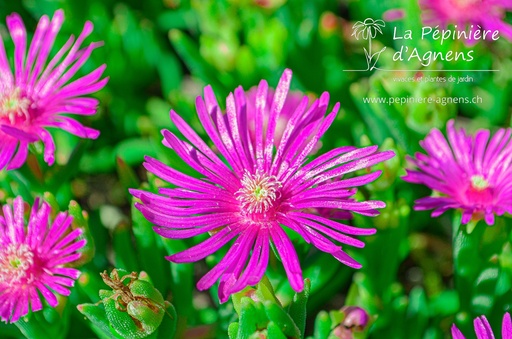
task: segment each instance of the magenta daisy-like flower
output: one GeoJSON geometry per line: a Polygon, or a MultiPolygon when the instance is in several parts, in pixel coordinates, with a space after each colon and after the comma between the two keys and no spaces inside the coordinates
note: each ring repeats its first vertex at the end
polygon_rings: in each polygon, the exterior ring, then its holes
{"type": "Polygon", "coordinates": [[[72,217],[63,212],[59,213],[50,225],[50,206],[44,202],[40,206],[38,198],[34,203],[27,224],[24,220],[24,203],[21,197],[17,197],[14,201],[12,207],[8,205],[3,205],[3,216],[0,216],[0,317],[3,321],[12,323],[17,321],[28,313],[30,309],[34,312],[42,309],[43,305],[39,293],[43,296],[50,306],[55,307],[58,303],[55,293],[66,296],[70,295],[70,288],[81,273],[76,269],[64,266],[80,258],[81,254],[76,252],[85,246],[86,240],[77,238],[83,233],[81,229],[71,230],[72,217]]]}
{"type": "Polygon", "coordinates": [[[196,107],[199,118],[209,138],[224,159],[220,158],[192,129],[179,115],[171,110],[171,119],[187,141],[183,141],[169,131],[163,130],[164,144],[173,150],[192,168],[199,173],[200,178],[191,177],[147,156],[145,164],[146,169],[177,187],[159,189],[158,194],[132,189],[132,194],[141,200],[136,206],[148,220],[156,224],[155,231],[165,237],[178,239],[191,237],[208,232],[211,237],[195,246],[166,258],[172,262],[181,263],[198,261],[212,254],[236,237],[223,259],[198,282],[197,287],[201,290],[209,288],[220,278],[219,298],[223,303],[234,293],[259,282],[268,266],[271,241],[281,259],[292,287],[296,292],[303,289],[302,273],[296,252],[284,228],[295,231],[320,250],[331,254],[342,263],[355,268],[362,267],[342,249],[341,243],[362,248],[365,243],[351,236],[375,234],[375,230],[348,226],[312,212],[320,208],[338,209],[371,216],[379,214],[376,209],[386,206],[382,201],[357,202],[350,199],[356,192],[355,188],[373,181],[380,175],[380,171],[334,181],[332,178],[338,178],[394,157],[393,151],[377,152],[377,145],[360,149],[348,146],[336,148],[310,161],[307,156],[334,120],[339,108],[339,104],[325,117],[329,99],[327,92],[309,106],[309,98],[304,96],[288,121],[278,145],[274,144],[275,130],[287,96],[291,79],[291,71],[286,69],[281,78],[269,107],[267,82],[261,80],[253,103],[249,104],[247,95],[240,86],[227,97],[226,114],[222,114],[211,87],[205,87],[204,98],[197,97],[196,107]],[[249,127],[255,125],[255,139],[251,140],[249,127]],[[264,113],[267,109],[270,113],[268,123],[264,124],[264,113]],[[250,106],[255,112],[247,112],[250,106]]]}
{"type": "MultiPolygon", "coordinates": [[[[474,319],[474,328],[476,333],[477,339],[494,339],[495,337],[492,329],[486,317],[483,315],[474,319]]],[[[512,323],[511,318],[509,313],[505,313],[502,323],[502,339],[512,339],[512,323]]],[[[458,328],[454,324],[451,329],[452,337],[454,339],[465,339],[465,337],[458,328]]]]}
{"type": "Polygon", "coordinates": [[[104,64],[87,75],[73,80],[79,70],[87,60],[94,49],[102,44],[97,42],[82,47],[83,42],[92,31],[94,25],[87,21],[83,30],[76,40],[72,35],[53,57],[49,56],[64,19],[63,11],[57,10],[51,20],[46,15],[40,19],[30,45],[27,47],[27,33],[21,18],[15,13],[7,17],[7,25],[14,44],[13,69],[6,54],[2,39],[0,39],[0,168],[14,169],[20,167],[26,160],[29,144],[41,140],[45,146],[44,159],[49,165],[53,164],[55,146],[51,135],[46,128],[51,127],[59,128],[81,137],[96,139],[100,132],[84,126],[74,119],[64,114],[83,115],[93,115],[97,112],[98,100],[84,96],[103,88],[108,79],[100,79],[105,68],[104,64]]]}
{"type": "Polygon", "coordinates": [[[407,174],[403,179],[409,182],[425,185],[441,194],[437,196],[427,197],[415,201],[415,210],[429,210],[433,208],[432,217],[436,217],[451,209],[463,209],[462,222],[465,224],[472,220],[478,220],[483,218],[488,225],[494,224],[495,215],[502,215],[506,212],[512,213],[512,173],[510,169],[512,165],[512,129],[499,129],[492,138],[489,130],[479,130],[475,136],[467,135],[465,129],[455,130],[454,121],[450,120],[447,125],[447,131],[448,141],[438,129],[433,129],[429,134],[420,144],[426,151],[427,155],[418,153],[412,158],[407,158],[417,169],[407,170],[407,174]]]}
{"type": "Polygon", "coordinates": [[[458,30],[465,30],[473,25],[472,30],[474,31],[480,28],[486,30],[497,30],[508,39],[512,41],[512,26],[508,24],[504,21],[506,12],[512,10],[512,3],[508,0],[419,0],[420,6],[423,12],[422,17],[425,24],[431,26],[439,25],[443,28],[450,24],[457,25],[458,30]]]}

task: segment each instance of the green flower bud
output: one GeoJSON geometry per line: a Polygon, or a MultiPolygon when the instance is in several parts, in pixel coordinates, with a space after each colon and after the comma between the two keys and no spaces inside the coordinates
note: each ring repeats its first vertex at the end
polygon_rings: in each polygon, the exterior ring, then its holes
{"type": "Polygon", "coordinates": [[[135,271],[127,275],[127,271],[114,269],[109,276],[106,272],[101,274],[103,280],[108,286],[112,288],[112,291],[100,290],[100,296],[103,301],[108,320],[115,331],[119,334],[126,338],[143,338],[151,334],[156,331],[162,322],[167,305],[159,291],[155,289],[148,276],[145,272],[141,272],[138,276],[135,271]]]}
{"type": "Polygon", "coordinates": [[[95,329],[110,337],[116,338],[135,339],[144,338],[154,333],[164,337],[172,337],[176,327],[176,314],[173,306],[164,299],[159,291],[155,289],[148,275],[144,271],[139,274],[133,272],[129,274],[126,270],[114,269],[109,276],[106,271],[100,274],[103,280],[112,290],[99,290],[101,301],[97,304],[83,304],[78,306],[78,310],[91,320],[95,329]],[[169,316],[170,321],[163,321],[166,312],[169,316]],[[99,303],[103,303],[105,311],[100,310],[99,303]]]}

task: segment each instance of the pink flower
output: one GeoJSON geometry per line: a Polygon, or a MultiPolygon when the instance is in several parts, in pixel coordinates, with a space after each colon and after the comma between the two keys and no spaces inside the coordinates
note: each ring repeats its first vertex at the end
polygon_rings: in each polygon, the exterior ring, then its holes
{"type": "Polygon", "coordinates": [[[3,216],[0,216],[0,317],[2,321],[14,323],[29,312],[29,307],[34,312],[43,308],[39,293],[43,296],[50,306],[55,307],[59,303],[54,292],[66,296],[70,294],[70,288],[81,273],[76,269],[64,266],[75,261],[82,255],[76,251],[85,246],[86,239],[77,240],[82,233],[81,229],[71,230],[72,217],[62,212],[57,215],[49,228],[50,206],[44,202],[39,208],[39,200],[36,199],[26,226],[24,219],[24,203],[22,197],[16,197],[12,207],[8,205],[3,205],[3,216]]]}
{"type": "Polygon", "coordinates": [[[457,30],[465,30],[473,25],[472,30],[477,30],[479,25],[483,29],[492,31],[497,30],[508,39],[512,40],[512,26],[504,22],[506,11],[512,10],[512,4],[510,0],[418,0],[423,13],[422,14],[424,24],[431,26],[440,25],[443,29],[449,24],[457,25],[457,30]]]}
{"type": "Polygon", "coordinates": [[[392,9],[388,10],[383,13],[383,19],[388,22],[396,21],[405,18],[406,14],[405,10],[401,8],[395,8],[397,9],[392,9]]]}
{"type": "Polygon", "coordinates": [[[92,32],[93,24],[87,21],[83,30],[76,40],[72,35],[52,59],[48,57],[64,19],[63,10],[57,10],[51,21],[44,15],[40,20],[27,52],[27,33],[21,18],[15,13],[7,17],[7,25],[14,44],[14,69],[9,63],[2,40],[0,38],[0,168],[14,169],[20,167],[26,160],[29,144],[41,140],[45,145],[44,159],[48,164],[53,165],[55,146],[51,135],[46,128],[51,127],[60,128],[83,138],[97,138],[100,132],[84,126],[77,121],[62,114],[91,115],[96,114],[98,99],[83,97],[104,87],[108,79],[99,80],[106,66],[101,66],[87,75],[70,82],[89,57],[94,49],[102,44],[96,42],[81,48],[83,41],[92,32]]]}
{"type": "MultiPolygon", "coordinates": [[[[494,339],[495,337],[491,327],[485,316],[481,316],[474,319],[474,326],[477,338],[478,339],[494,339]]],[[[512,339],[512,323],[511,318],[509,313],[505,313],[502,323],[502,339],[512,339]]],[[[454,339],[465,339],[464,335],[461,332],[454,324],[451,329],[452,337],[454,339]]]]}
{"type": "Polygon", "coordinates": [[[319,249],[332,255],[341,262],[355,268],[362,267],[342,249],[341,243],[357,247],[365,247],[363,242],[350,236],[375,234],[375,230],[359,228],[342,224],[311,212],[320,208],[340,209],[374,217],[385,204],[380,201],[357,202],[349,199],[357,192],[355,188],[373,181],[380,175],[380,171],[331,182],[331,178],[338,178],[394,157],[393,151],[377,152],[377,145],[360,149],[349,146],[334,149],[310,161],[307,156],[334,120],[340,104],[325,118],[329,97],[328,93],[324,93],[310,107],[308,97],[303,97],[288,121],[277,146],[274,139],[279,117],[287,98],[291,77],[291,70],[285,70],[270,103],[268,99],[269,88],[266,81],[260,81],[256,96],[251,100],[240,86],[227,97],[226,114],[222,114],[211,87],[204,88],[204,99],[199,96],[195,102],[199,118],[212,143],[225,159],[221,160],[178,114],[171,110],[171,119],[187,141],[183,141],[167,130],[163,130],[164,144],[173,150],[200,175],[199,179],[184,174],[150,157],[146,157],[145,168],[177,188],[162,188],[155,194],[139,190],[131,190],[132,194],[141,200],[136,206],[148,220],[157,225],[153,230],[165,237],[179,239],[192,237],[208,232],[212,237],[184,251],[167,257],[172,262],[181,263],[198,261],[214,253],[234,238],[236,239],[222,260],[197,283],[199,290],[208,289],[220,278],[219,299],[224,302],[234,293],[259,282],[265,272],[270,256],[270,241],[275,245],[293,289],[300,292],[303,288],[302,273],[296,252],[283,226],[296,232],[319,249]],[[253,123],[255,127],[255,139],[251,140],[249,127],[253,123]],[[266,130],[264,114],[268,109],[270,113],[266,130]],[[254,107],[255,112],[248,112],[249,107],[254,107]]]}
{"type": "Polygon", "coordinates": [[[427,197],[415,201],[415,210],[434,210],[431,217],[436,217],[451,209],[463,209],[462,223],[466,224],[472,219],[478,220],[484,218],[488,225],[494,224],[494,214],[503,216],[504,212],[512,213],[512,173],[510,169],[512,165],[512,129],[499,129],[489,141],[490,132],[486,130],[479,130],[475,136],[467,135],[464,129],[456,130],[454,126],[454,121],[450,120],[447,125],[448,142],[439,130],[433,129],[425,139],[419,144],[426,150],[427,155],[418,153],[412,158],[407,159],[418,169],[412,170],[407,170],[407,174],[403,179],[411,183],[423,184],[441,194],[441,196],[427,197]]]}

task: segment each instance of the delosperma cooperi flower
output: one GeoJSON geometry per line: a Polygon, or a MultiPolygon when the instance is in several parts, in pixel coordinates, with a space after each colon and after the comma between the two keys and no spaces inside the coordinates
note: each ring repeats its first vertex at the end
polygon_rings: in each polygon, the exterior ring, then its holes
{"type": "Polygon", "coordinates": [[[39,293],[51,307],[57,306],[58,300],[55,293],[68,296],[75,280],[79,277],[81,271],[65,266],[79,259],[81,255],[78,251],[86,245],[86,239],[78,239],[82,233],[81,229],[70,229],[73,218],[64,212],[59,212],[50,224],[51,207],[45,202],[41,203],[36,199],[26,223],[24,219],[24,203],[22,197],[17,197],[11,205],[3,205],[3,216],[0,215],[0,317],[2,321],[14,323],[24,316],[28,314],[30,308],[32,312],[41,310],[43,306],[39,293]]]}
{"type": "Polygon", "coordinates": [[[197,287],[202,290],[209,288],[220,278],[219,299],[224,303],[230,295],[259,282],[265,272],[269,259],[271,242],[275,245],[293,289],[300,292],[303,288],[302,272],[295,249],[283,227],[291,229],[322,251],[329,253],[346,265],[355,268],[362,267],[344,251],[339,243],[362,248],[365,243],[351,236],[375,234],[375,230],[346,225],[314,213],[319,209],[326,208],[374,216],[378,214],[377,209],[386,206],[382,201],[357,202],[352,198],[358,187],[376,180],[381,173],[377,171],[358,176],[344,177],[393,157],[393,151],[377,152],[377,145],[360,149],[350,146],[336,148],[314,159],[308,159],[309,154],[332,123],[339,108],[339,104],[325,117],[329,99],[328,93],[324,93],[309,106],[309,97],[304,96],[287,122],[279,142],[275,143],[275,129],[288,94],[291,78],[291,70],[285,70],[270,102],[266,99],[269,89],[266,81],[262,80],[253,99],[240,87],[227,97],[226,114],[222,114],[211,87],[205,87],[204,98],[197,97],[196,106],[199,118],[212,143],[225,160],[221,159],[192,129],[179,115],[171,110],[171,119],[187,141],[183,141],[169,131],[163,130],[164,144],[173,150],[192,168],[199,173],[200,178],[191,177],[148,156],[144,165],[148,170],[177,188],[160,188],[157,194],[139,190],[130,190],[141,202],[135,205],[148,220],[156,224],[154,230],[164,237],[182,239],[209,232],[212,237],[182,252],[171,255],[167,259],[176,263],[194,262],[212,254],[235,238],[234,242],[222,260],[198,282],[197,287]],[[255,126],[254,138],[251,137],[250,125],[255,126]],[[266,123],[265,111],[270,112],[266,123]],[[255,112],[247,112],[250,106],[255,112]],[[247,100],[254,100],[250,105],[247,100]]]}
{"type": "Polygon", "coordinates": [[[99,101],[86,96],[104,87],[108,79],[100,79],[105,68],[105,64],[84,76],[70,81],[77,73],[88,59],[94,49],[102,44],[95,41],[82,48],[83,41],[91,34],[93,27],[92,22],[86,22],[83,30],[76,40],[72,35],[51,59],[51,51],[64,19],[63,10],[57,10],[51,20],[45,15],[40,19],[27,52],[27,32],[20,16],[16,12],[7,17],[7,25],[14,44],[14,60],[12,68],[2,40],[0,38],[0,168],[14,169],[23,165],[27,157],[29,144],[41,140],[44,145],[44,161],[51,165],[55,162],[55,144],[47,128],[52,127],[58,128],[83,138],[97,139],[99,131],[84,126],[66,114],[81,115],[92,115],[96,113],[99,101]]]}
{"type": "Polygon", "coordinates": [[[409,182],[425,185],[441,195],[422,198],[415,202],[415,210],[429,210],[433,208],[432,217],[437,217],[450,209],[462,209],[462,223],[466,224],[472,220],[484,219],[488,225],[494,224],[495,215],[501,215],[507,212],[512,214],[512,173],[510,169],[512,165],[512,129],[500,129],[491,137],[490,130],[478,130],[474,136],[468,135],[464,129],[457,130],[454,126],[454,121],[450,120],[447,125],[448,141],[438,129],[433,129],[420,144],[428,154],[417,153],[414,158],[407,158],[416,167],[407,171],[407,175],[403,179],[409,182]]]}
{"type": "Polygon", "coordinates": [[[475,41],[475,37],[483,39],[483,30],[490,32],[487,36],[492,37],[493,32],[497,31],[501,35],[512,41],[512,26],[505,22],[506,12],[512,9],[510,0],[419,0],[419,4],[422,11],[422,18],[425,25],[431,26],[435,26],[439,25],[441,29],[447,28],[449,24],[455,25],[458,32],[480,31],[478,35],[468,34],[466,41],[471,42],[475,41]]]}

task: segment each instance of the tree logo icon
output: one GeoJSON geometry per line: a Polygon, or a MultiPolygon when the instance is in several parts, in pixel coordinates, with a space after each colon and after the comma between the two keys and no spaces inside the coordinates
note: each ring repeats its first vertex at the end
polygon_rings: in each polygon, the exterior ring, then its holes
{"type": "Polygon", "coordinates": [[[367,63],[367,69],[363,71],[370,71],[376,68],[376,64],[379,58],[381,53],[387,48],[385,47],[378,51],[372,54],[372,40],[376,37],[377,33],[383,34],[382,30],[381,28],[385,27],[385,22],[382,20],[375,20],[371,18],[368,18],[363,21],[357,21],[353,26],[353,31],[352,35],[358,40],[361,38],[368,41],[368,49],[363,47],[367,63]]]}

